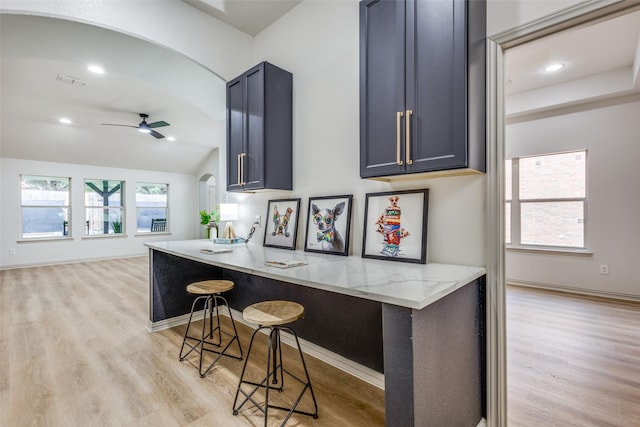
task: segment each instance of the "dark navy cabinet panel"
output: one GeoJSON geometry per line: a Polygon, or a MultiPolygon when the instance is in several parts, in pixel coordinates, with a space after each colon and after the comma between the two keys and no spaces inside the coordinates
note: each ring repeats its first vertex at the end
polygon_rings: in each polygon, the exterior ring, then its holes
{"type": "Polygon", "coordinates": [[[485,0],[363,0],[360,4],[360,128],[361,178],[378,177],[467,168],[485,171],[485,0]]]}
{"type": "Polygon", "coordinates": [[[227,191],[238,191],[266,189],[292,190],[292,74],[267,62],[262,62],[241,75],[227,83],[227,191]]]}

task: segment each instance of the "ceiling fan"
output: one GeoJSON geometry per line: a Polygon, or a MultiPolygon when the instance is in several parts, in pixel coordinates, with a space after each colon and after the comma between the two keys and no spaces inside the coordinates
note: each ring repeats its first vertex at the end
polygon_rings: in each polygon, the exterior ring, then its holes
{"type": "Polygon", "coordinates": [[[162,134],[154,130],[154,128],[169,126],[170,124],[164,121],[158,121],[150,123],[147,123],[146,120],[149,116],[147,115],[149,114],[139,113],[139,115],[143,120],[137,125],[131,125],[103,123],[102,125],[113,126],[119,126],[136,128],[139,132],[144,133],[150,134],[156,138],[160,139],[165,137],[162,134]]]}

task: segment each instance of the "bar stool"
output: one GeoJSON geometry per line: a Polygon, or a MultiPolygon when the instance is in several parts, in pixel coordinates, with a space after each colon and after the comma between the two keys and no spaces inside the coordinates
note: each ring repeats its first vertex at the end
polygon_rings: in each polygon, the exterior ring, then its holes
{"type": "Polygon", "coordinates": [[[293,329],[285,325],[301,318],[304,313],[304,307],[297,303],[289,301],[264,301],[246,307],[243,311],[243,317],[247,322],[259,325],[252,337],[234,400],[233,415],[237,415],[239,410],[249,401],[264,413],[264,425],[267,426],[268,408],[289,411],[281,425],[283,427],[293,413],[297,413],[318,418],[318,407],[297,335],[293,329]],[[261,382],[252,382],[244,378],[256,334],[263,329],[270,329],[267,351],[266,375],[261,382]],[[280,331],[288,332],[294,336],[302,365],[304,369],[305,378],[300,378],[283,368],[282,353],[280,331]],[[269,403],[269,390],[276,390],[282,393],[284,386],[284,372],[304,386],[291,407],[276,406],[269,403]],[[296,409],[307,389],[310,391],[314,407],[314,413],[302,411],[296,409]],[[260,406],[253,397],[259,388],[265,388],[265,399],[264,408],[260,406]],[[249,384],[253,386],[248,392],[242,389],[242,384],[249,384]],[[244,396],[244,400],[237,406],[240,393],[244,396]],[[271,377],[271,384],[268,383],[271,377]]]}
{"type": "Polygon", "coordinates": [[[189,294],[197,296],[193,302],[191,311],[180,352],[179,360],[182,361],[194,351],[199,354],[199,373],[203,379],[217,361],[224,355],[242,361],[243,355],[234,320],[227,301],[221,294],[234,288],[234,282],[227,280],[206,280],[189,284],[186,289],[189,294]],[[189,336],[192,319],[199,302],[202,303],[203,315],[203,322],[200,337],[189,336]],[[222,330],[220,322],[219,309],[219,302],[227,306],[233,329],[233,334],[222,330]],[[204,352],[210,352],[218,355],[203,372],[203,367],[204,352]],[[210,347],[220,348],[222,344],[222,333],[233,338],[220,351],[210,347]],[[234,341],[238,344],[239,356],[226,352],[234,341]],[[217,324],[214,329],[214,309],[217,324]],[[209,320],[209,330],[207,334],[207,316],[209,320]],[[186,346],[190,349],[183,355],[186,346]],[[217,341],[213,336],[217,330],[217,341]]]}

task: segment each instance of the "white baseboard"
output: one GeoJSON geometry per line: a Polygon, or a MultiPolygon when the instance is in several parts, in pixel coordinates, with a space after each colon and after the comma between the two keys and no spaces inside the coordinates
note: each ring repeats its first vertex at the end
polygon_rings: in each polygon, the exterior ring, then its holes
{"type": "Polygon", "coordinates": [[[559,285],[547,284],[536,282],[506,279],[507,285],[536,288],[586,296],[590,296],[635,302],[640,302],[640,296],[606,291],[586,290],[581,288],[559,285]]]}
{"type": "MultiPolygon", "coordinates": [[[[351,375],[380,389],[384,390],[384,375],[372,369],[357,363],[315,344],[300,338],[299,340],[303,352],[351,375]]],[[[156,322],[148,321],[147,328],[148,332],[155,332],[167,329],[188,323],[189,314],[187,314],[156,322]]],[[[255,325],[245,322],[241,313],[234,309],[231,309],[235,321],[243,324],[253,329],[257,329],[255,325]]],[[[295,347],[295,340],[292,335],[283,332],[281,335],[282,342],[290,346],[295,347]]],[[[198,318],[202,318],[202,311],[193,314],[198,318]]],[[[221,307],[222,313],[228,316],[228,311],[223,307],[221,307]]]]}
{"type": "MultiPolygon", "coordinates": [[[[137,254],[128,254],[109,257],[92,258],[63,260],[47,262],[48,263],[33,263],[9,265],[0,266],[0,270],[8,270],[28,268],[37,267],[43,267],[61,265],[83,263],[112,260],[121,259],[132,258],[147,257],[149,253],[145,252],[137,254]]],[[[36,243],[34,242],[26,242],[29,243],[36,243]]]]}
{"type": "MultiPolygon", "coordinates": [[[[159,321],[155,322],[147,321],[147,330],[150,332],[156,332],[168,329],[188,323],[189,318],[190,314],[188,313],[183,315],[159,321]]],[[[193,313],[196,318],[202,318],[202,310],[193,313]]]]}

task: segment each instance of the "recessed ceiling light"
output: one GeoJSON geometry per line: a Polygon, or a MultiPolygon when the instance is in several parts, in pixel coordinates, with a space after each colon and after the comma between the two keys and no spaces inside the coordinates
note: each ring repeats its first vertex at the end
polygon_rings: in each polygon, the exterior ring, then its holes
{"type": "Polygon", "coordinates": [[[565,67],[565,64],[561,63],[553,63],[545,66],[543,69],[544,72],[555,72],[560,70],[565,67]]]}
{"type": "Polygon", "coordinates": [[[88,66],[88,70],[94,73],[99,74],[104,74],[105,72],[103,68],[97,65],[93,64],[88,66]]]}
{"type": "Polygon", "coordinates": [[[59,121],[60,123],[65,124],[70,124],[73,122],[68,118],[60,118],[59,121]]]}
{"type": "Polygon", "coordinates": [[[168,136],[167,139],[168,141],[172,141],[172,142],[176,140],[176,138],[172,136],[168,136]]]}

